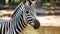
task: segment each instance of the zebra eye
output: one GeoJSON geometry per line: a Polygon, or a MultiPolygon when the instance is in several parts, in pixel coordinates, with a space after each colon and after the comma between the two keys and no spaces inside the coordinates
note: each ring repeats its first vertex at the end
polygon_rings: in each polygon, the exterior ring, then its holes
{"type": "Polygon", "coordinates": [[[29,13],[29,11],[26,11],[26,13],[29,13]]]}

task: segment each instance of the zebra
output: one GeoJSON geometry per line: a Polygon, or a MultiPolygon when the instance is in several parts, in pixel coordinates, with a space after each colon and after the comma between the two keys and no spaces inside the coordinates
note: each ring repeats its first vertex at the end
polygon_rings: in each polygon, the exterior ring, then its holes
{"type": "Polygon", "coordinates": [[[34,29],[38,29],[40,27],[40,23],[36,18],[36,14],[35,9],[32,5],[32,2],[29,0],[23,0],[18,6],[15,10],[15,11],[12,16],[10,20],[6,20],[0,19],[0,34],[19,34],[25,29],[28,24],[30,24],[34,29]]]}

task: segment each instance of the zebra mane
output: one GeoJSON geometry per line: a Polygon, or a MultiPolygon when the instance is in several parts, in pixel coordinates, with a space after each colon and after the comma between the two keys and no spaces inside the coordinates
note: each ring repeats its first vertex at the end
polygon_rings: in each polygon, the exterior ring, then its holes
{"type": "Polygon", "coordinates": [[[21,5],[25,5],[26,2],[29,1],[30,6],[32,3],[30,0],[25,1],[27,0],[23,0],[14,10],[14,12],[12,16],[10,17],[13,17],[16,13],[18,9],[19,9],[21,5]]]}
{"type": "Polygon", "coordinates": [[[14,12],[12,16],[10,17],[13,17],[21,5],[25,5],[21,2],[14,10],[14,12]]]}

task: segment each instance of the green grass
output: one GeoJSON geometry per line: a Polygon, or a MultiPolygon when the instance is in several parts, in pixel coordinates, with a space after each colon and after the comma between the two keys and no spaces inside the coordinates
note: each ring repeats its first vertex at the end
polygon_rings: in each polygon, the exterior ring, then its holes
{"type": "Polygon", "coordinates": [[[39,34],[39,32],[33,28],[33,27],[29,25],[29,27],[28,25],[24,32],[24,34],[39,34]]]}
{"type": "Polygon", "coordinates": [[[47,2],[42,5],[46,6],[50,6],[50,4],[51,3],[47,2]]]}

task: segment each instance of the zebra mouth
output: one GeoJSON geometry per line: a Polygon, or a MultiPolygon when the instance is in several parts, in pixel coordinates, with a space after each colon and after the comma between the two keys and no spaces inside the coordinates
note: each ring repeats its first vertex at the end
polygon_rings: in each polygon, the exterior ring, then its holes
{"type": "Polygon", "coordinates": [[[31,23],[31,27],[32,25],[34,29],[39,29],[40,25],[40,22],[36,19],[35,18],[34,23],[31,23]]]}

